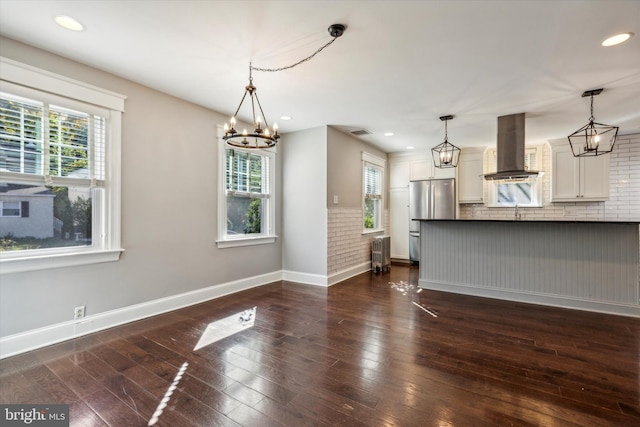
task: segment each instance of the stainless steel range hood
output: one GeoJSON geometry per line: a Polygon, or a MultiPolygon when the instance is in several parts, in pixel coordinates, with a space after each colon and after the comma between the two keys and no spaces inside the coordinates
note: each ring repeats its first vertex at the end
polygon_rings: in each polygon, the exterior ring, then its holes
{"type": "Polygon", "coordinates": [[[518,180],[529,179],[537,177],[541,172],[537,171],[525,170],[525,113],[514,114],[498,117],[497,148],[497,173],[485,174],[484,178],[488,180],[518,180]]]}

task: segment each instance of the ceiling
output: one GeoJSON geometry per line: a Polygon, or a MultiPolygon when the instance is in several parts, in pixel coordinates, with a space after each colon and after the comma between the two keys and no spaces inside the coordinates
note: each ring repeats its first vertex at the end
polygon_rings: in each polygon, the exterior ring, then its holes
{"type": "Polygon", "coordinates": [[[282,134],[329,124],[345,131],[366,129],[370,134],[360,138],[388,152],[400,152],[413,145],[416,152],[435,146],[444,140],[444,126],[438,117],[450,114],[456,117],[448,123],[449,141],[461,147],[495,145],[497,116],[526,112],[526,143],[535,144],[569,135],[589,121],[589,98],[580,97],[584,90],[605,88],[594,100],[596,122],[620,126],[620,134],[640,133],[640,0],[564,1],[457,1],[453,0],[431,1],[262,1],[152,1],[52,1],[0,0],[0,34],[112,73],[230,116],[237,108],[248,80],[249,61],[256,67],[277,68],[298,62],[332,39],[326,29],[335,22],[347,25],[345,34],[311,60],[287,71],[252,73],[267,120],[277,121],[282,134]],[[52,19],[57,15],[70,15],[86,27],[81,33],[60,28],[52,19]],[[599,44],[607,37],[620,32],[633,32],[637,35],[621,45],[605,48],[599,44]],[[282,115],[293,117],[284,123],[282,115]]]}

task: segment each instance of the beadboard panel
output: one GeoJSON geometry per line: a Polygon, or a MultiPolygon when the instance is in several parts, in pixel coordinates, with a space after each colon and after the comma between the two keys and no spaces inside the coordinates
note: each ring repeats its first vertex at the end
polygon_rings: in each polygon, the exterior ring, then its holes
{"type": "MultiPolygon", "coordinates": [[[[454,291],[472,288],[499,291],[504,295],[512,294],[532,294],[544,296],[556,296],[565,300],[574,300],[619,305],[638,306],[639,294],[638,287],[638,224],[624,223],[471,221],[441,222],[422,222],[420,273],[420,286],[433,289],[447,287],[454,291]]],[[[514,295],[514,300],[524,300],[514,295]]]]}

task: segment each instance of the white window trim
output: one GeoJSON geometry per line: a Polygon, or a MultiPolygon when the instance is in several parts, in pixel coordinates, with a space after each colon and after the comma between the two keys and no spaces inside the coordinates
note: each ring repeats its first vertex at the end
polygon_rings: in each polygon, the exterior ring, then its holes
{"type": "MultiPolygon", "coordinates": [[[[275,243],[277,237],[275,225],[276,223],[276,179],[275,181],[276,158],[275,147],[268,150],[259,150],[258,154],[265,155],[272,157],[269,166],[269,208],[267,226],[267,233],[256,236],[254,235],[237,235],[232,238],[226,237],[226,224],[227,212],[225,178],[226,164],[226,145],[223,139],[224,131],[222,126],[217,125],[218,165],[218,238],[216,241],[217,247],[221,249],[236,247],[275,243]]],[[[248,152],[256,152],[256,150],[245,150],[248,152]]],[[[242,150],[237,148],[233,149],[242,150]]]]}
{"type": "Polygon", "coordinates": [[[105,191],[104,201],[108,206],[100,224],[95,224],[94,230],[98,230],[101,234],[100,244],[90,247],[55,248],[33,251],[0,252],[0,270],[4,274],[117,261],[124,250],[121,245],[121,126],[126,96],[21,63],[0,56],[0,65],[2,72],[0,83],[0,91],[15,92],[16,88],[22,88],[20,94],[33,93],[33,89],[52,94],[72,101],[76,100],[86,104],[92,104],[109,110],[107,134],[107,167],[106,174],[108,181],[105,191]]]}
{"type": "Polygon", "coordinates": [[[373,234],[383,232],[385,231],[384,224],[385,188],[386,174],[386,160],[364,151],[362,153],[362,171],[361,175],[362,183],[362,197],[361,195],[362,203],[362,230],[361,235],[373,234]],[[380,215],[378,227],[373,229],[364,228],[365,196],[365,189],[364,176],[365,164],[368,163],[381,169],[382,173],[381,189],[380,208],[380,215]]]}
{"type": "MultiPolygon", "coordinates": [[[[543,205],[543,187],[542,174],[540,174],[531,180],[534,185],[532,189],[532,204],[518,205],[518,207],[527,208],[541,208],[543,205]]],[[[496,187],[497,181],[485,181],[487,193],[487,207],[496,208],[502,208],[513,209],[516,205],[498,204],[497,201],[497,194],[496,187]]],[[[535,150],[536,164],[533,168],[535,170],[540,170],[541,168],[543,152],[543,145],[536,145],[534,146],[526,146],[525,151],[535,150]]],[[[495,172],[496,167],[494,163],[494,159],[497,151],[494,147],[486,150],[487,161],[491,172],[495,172]]]]}

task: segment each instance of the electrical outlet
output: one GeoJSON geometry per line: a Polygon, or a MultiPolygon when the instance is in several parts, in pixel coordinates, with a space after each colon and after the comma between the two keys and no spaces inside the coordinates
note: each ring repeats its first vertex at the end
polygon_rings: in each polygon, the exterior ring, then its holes
{"type": "Polygon", "coordinates": [[[80,319],[85,317],[85,306],[83,305],[81,306],[79,306],[75,307],[74,312],[74,320],[80,319]]]}

